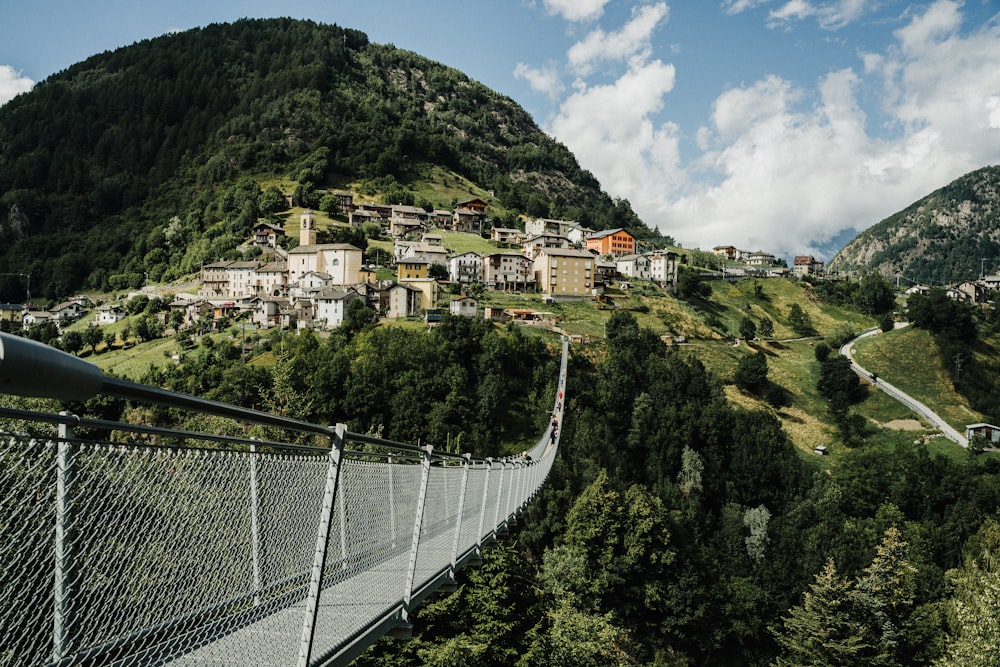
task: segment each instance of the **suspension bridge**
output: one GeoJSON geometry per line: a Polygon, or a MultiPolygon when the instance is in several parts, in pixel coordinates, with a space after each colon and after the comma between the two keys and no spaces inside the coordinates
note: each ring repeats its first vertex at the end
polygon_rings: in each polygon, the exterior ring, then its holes
{"type": "Polygon", "coordinates": [[[206,428],[190,431],[80,417],[70,414],[0,407],[0,667],[111,665],[283,666],[346,665],[384,635],[409,637],[412,610],[433,592],[455,590],[457,571],[481,560],[482,549],[507,532],[545,483],[556,453],[565,400],[568,342],[564,340],[552,421],[536,445],[523,456],[479,459],[350,432],[343,424],[324,426],[168,391],[106,376],[91,363],[30,340],[0,333],[0,394],[81,402],[95,396],[123,398],[150,411],[167,407],[195,415],[206,428]]]}

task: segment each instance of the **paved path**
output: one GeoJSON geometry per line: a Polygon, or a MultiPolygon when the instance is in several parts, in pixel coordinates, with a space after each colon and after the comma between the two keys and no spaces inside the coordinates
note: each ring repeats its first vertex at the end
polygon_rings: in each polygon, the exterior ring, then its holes
{"type": "Polygon", "coordinates": [[[859,339],[879,333],[880,329],[875,328],[867,330],[841,346],[840,353],[850,361],[852,370],[857,374],[875,385],[887,394],[905,405],[939,429],[949,439],[964,447],[968,447],[968,441],[964,435],[959,432],[928,407],[884,380],[875,376],[854,361],[852,346],[859,339]]]}

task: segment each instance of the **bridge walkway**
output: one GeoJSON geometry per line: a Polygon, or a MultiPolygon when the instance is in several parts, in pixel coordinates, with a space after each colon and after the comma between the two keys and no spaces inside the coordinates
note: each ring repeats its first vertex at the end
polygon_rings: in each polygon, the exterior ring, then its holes
{"type": "Polygon", "coordinates": [[[247,426],[307,434],[328,447],[294,445],[227,433],[193,432],[0,407],[0,666],[9,667],[108,665],[344,666],[387,632],[403,638],[411,631],[410,612],[434,591],[453,589],[456,571],[481,559],[481,550],[510,528],[544,485],[557,454],[566,398],[568,342],[564,339],[552,422],[526,456],[477,459],[348,432],[345,425],[321,426],[110,378],[90,363],[32,341],[0,333],[0,393],[78,402],[100,395],[231,419],[247,426]]]}

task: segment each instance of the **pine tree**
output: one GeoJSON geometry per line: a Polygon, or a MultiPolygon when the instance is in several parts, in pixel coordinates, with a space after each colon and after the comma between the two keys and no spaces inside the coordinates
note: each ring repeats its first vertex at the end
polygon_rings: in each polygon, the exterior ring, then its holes
{"type": "Polygon", "coordinates": [[[988,520],[975,537],[979,544],[978,552],[967,557],[965,565],[959,570],[950,573],[955,592],[951,602],[951,623],[956,634],[949,640],[945,654],[935,665],[939,667],[1000,667],[1000,564],[995,555],[1000,544],[1000,525],[994,520],[988,520]]]}
{"type": "Polygon", "coordinates": [[[857,581],[854,599],[859,612],[857,616],[865,621],[869,640],[875,651],[870,664],[899,665],[900,661],[901,638],[909,626],[909,618],[913,608],[916,569],[907,560],[907,544],[902,538],[899,529],[894,526],[886,530],[883,540],[877,547],[877,552],[871,564],[857,581]]]}
{"type": "Polygon", "coordinates": [[[839,667],[867,664],[864,656],[870,647],[865,641],[862,631],[854,617],[851,596],[854,587],[852,583],[837,574],[835,564],[831,558],[817,576],[815,582],[805,594],[802,604],[791,609],[789,615],[782,618],[782,628],[771,628],[783,653],[774,663],[779,666],[796,666],[801,665],[839,667]]]}

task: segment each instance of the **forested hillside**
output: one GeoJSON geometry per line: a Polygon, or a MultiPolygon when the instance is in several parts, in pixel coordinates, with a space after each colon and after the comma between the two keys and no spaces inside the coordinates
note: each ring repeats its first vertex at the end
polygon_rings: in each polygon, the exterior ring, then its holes
{"type": "Polygon", "coordinates": [[[568,410],[557,465],[538,502],[532,504],[512,539],[486,551],[484,566],[464,572],[459,593],[428,602],[418,610],[413,642],[385,641],[357,661],[356,665],[508,665],[522,667],[660,665],[997,665],[999,576],[995,555],[1000,545],[998,459],[968,452],[942,457],[909,442],[892,446],[855,442],[830,469],[795,452],[772,413],[733,408],[725,399],[720,382],[699,363],[637,325],[630,313],[616,312],[609,321],[607,355],[594,363],[575,353],[571,364],[568,410]]]}
{"type": "MultiPolygon", "coordinates": [[[[82,288],[98,291],[136,287],[148,276],[163,282],[198,271],[202,263],[226,256],[247,237],[254,223],[280,209],[283,190],[294,192],[297,205],[318,207],[320,190],[363,180],[370,193],[396,197],[435,167],[474,184],[490,197],[494,215],[512,216],[518,213],[578,220],[593,228],[627,227],[642,235],[650,233],[624,200],[612,200],[566,148],[544,134],[520,106],[451,68],[391,46],[372,44],[362,32],[302,20],[246,20],[167,35],[95,56],[53,76],[0,108],[0,227],[5,239],[0,259],[7,272],[31,274],[32,294],[42,299],[58,299],[82,288]]],[[[0,302],[18,302],[25,292],[22,279],[0,276],[0,302]]],[[[451,202],[429,202],[449,208],[451,202]]]]}
{"type": "MultiPolygon", "coordinates": [[[[997,456],[954,448],[943,456],[904,438],[889,441],[849,423],[833,463],[793,447],[772,410],[735,408],[727,399],[724,382],[681,346],[667,345],[626,310],[616,309],[607,321],[607,344],[571,347],[567,411],[554,472],[511,536],[484,551],[484,565],[461,571],[459,592],[428,600],[416,610],[412,642],[383,641],[354,663],[360,667],[399,665],[481,665],[523,667],[726,664],[935,665],[997,664],[960,658],[1000,640],[997,553],[1000,543],[1000,467],[997,456]]],[[[544,427],[556,377],[556,350],[537,335],[479,320],[447,316],[429,332],[382,325],[339,329],[325,339],[308,332],[294,337],[275,330],[260,344],[254,364],[241,357],[239,338],[205,343],[181,364],[149,369],[142,382],[321,423],[346,422],[352,430],[484,456],[519,453],[544,427]]],[[[838,356],[823,357],[818,344],[812,381],[827,388],[829,419],[864,397],[853,373],[839,374],[838,356]]],[[[73,412],[189,427],[167,411],[138,411],[125,403],[94,400],[73,412]]]]}

